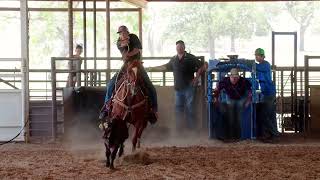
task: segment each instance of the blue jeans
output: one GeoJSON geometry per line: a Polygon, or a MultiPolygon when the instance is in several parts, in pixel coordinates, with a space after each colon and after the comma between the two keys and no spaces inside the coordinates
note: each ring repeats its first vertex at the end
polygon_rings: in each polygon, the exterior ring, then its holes
{"type": "Polygon", "coordinates": [[[194,87],[191,85],[189,85],[189,86],[182,90],[176,90],[175,93],[175,107],[176,127],[178,130],[183,127],[183,122],[185,119],[187,124],[186,124],[188,129],[194,129],[196,125],[195,123],[194,110],[193,103],[194,105],[194,99],[195,87],[194,87]],[[186,116],[186,118],[183,117],[186,116]]]}
{"type": "Polygon", "coordinates": [[[118,71],[109,81],[107,85],[107,88],[105,98],[105,103],[109,101],[111,99],[113,91],[115,87],[115,82],[118,75],[118,71]]]}
{"type": "Polygon", "coordinates": [[[243,98],[235,100],[233,99],[231,99],[227,96],[226,102],[221,104],[221,111],[223,115],[223,117],[225,117],[224,121],[225,138],[228,139],[239,139],[241,136],[241,125],[242,113],[244,108],[244,104],[247,96],[244,96],[243,98]]]}
{"type": "Polygon", "coordinates": [[[263,121],[262,122],[262,131],[263,135],[268,136],[268,135],[273,136],[278,136],[279,134],[278,130],[277,129],[276,113],[276,109],[275,100],[276,100],[275,95],[271,95],[269,96],[263,96],[263,106],[264,110],[261,112],[263,121]]]}
{"type": "MultiPolygon", "coordinates": [[[[146,88],[148,92],[147,92],[151,102],[153,111],[157,112],[158,111],[157,96],[156,90],[151,81],[147,73],[144,68],[141,68],[139,72],[140,72],[143,78],[145,85],[146,88]]],[[[119,72],[113,76],[107,85],[107,89],[105,97],[105,103],[110,100],[110,99],[115,88],[115,84],[117,76],[118,76],[119,72]]]]}

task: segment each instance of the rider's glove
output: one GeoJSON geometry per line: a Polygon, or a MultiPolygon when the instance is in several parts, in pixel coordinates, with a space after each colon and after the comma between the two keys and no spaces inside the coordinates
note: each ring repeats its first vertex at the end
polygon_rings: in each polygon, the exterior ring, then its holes
{"type": "Polygon", "coordinates": [[[103,123],[100,123],[99,125],[99,129],[102,130],[103,130],[103,123]]]}

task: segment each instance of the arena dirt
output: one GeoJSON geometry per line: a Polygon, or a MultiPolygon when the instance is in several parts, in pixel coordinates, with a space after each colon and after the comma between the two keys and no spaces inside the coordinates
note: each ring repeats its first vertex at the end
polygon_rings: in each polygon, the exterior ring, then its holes
{"type": "Polygon", "coordinates": [[[279,142],[272,144],[267,144],[256,141],[244,141],[232,143],[225,143],[215,140],[209,140],[204,136],[185,136],[159,140],[145,139],[142,144],[143,148],[132,155],[130,140],[128,140],[126,144],[124,157],[117,159],[115,165],[117,170],[110,170],[104,166],[105,162],[104,151],[102,142],[82,144],[49,143],[44,142],[36,144],[12,143],[0,147],[0,179],[84,179],[190,179],[298,179],[320,179],[320,141],[293,137],[282,137],[279,142]]]}

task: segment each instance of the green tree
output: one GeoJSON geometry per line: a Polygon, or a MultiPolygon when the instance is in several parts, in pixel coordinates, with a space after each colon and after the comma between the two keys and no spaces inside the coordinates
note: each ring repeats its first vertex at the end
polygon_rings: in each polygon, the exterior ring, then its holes
{"type": "Polygon", "coordinates": [[[250,39],[254,33],[261,35],[266,35],[271,28],[268,22],[266,17],[261,12],[257,10],[257,5],[250,3],[233,4],[229,3],[224,6],[222,6],[223,10],[220,18],[224,18],[224,28],[223,35],[230,36],[230,45],[231,45],[230,49],[231,53],[236,51],[235,46],[235,39],[250,39]]]}
{"type": "Polygon", "coordinates": [[[30,19],[29,23],[30,29],[29,33],[30,37],[30,67],[34,66],[33,68],[37,66],[42,66],[42,68],[46,67],[50,67],[50,56],[66,56],[64,49],[68,50],[68,46],[64,42],[65,37],[67,34],[67,30],[63,27],[68,27],[66,23],[66,12],[63,17],[63,13],[41,12],[34,12],[30,14],[30,19]]]}
{"type": "Polygon", "coordinates": [[[316,9],[315,2],[303,2],[289,1],[291,2],[286,2],[285,5],[287,10],[292,17],[299,25],[300,45],[299,47],[300,51],[304,51],[305,38],[305,34],[307,29],[310,25],[311,24],[314,17],[314,14],[316,9]]]}
{"type": "Polygon", "coordinates": [[[221,25],[223,20],[218,18],[221,13],[220,3],[186,3],[181,5],[171,7],[171,8],[164,12],[163,17],[167,17],[169,23],[163,36],[164,41],[171,38],[178,39],[184,39],[185,41],[192,42],[189,47],[195,49],[204,48],[209,51],[211,57],[215,57],[215,42],[223,32],[223,29],[221,25]]]}
{"type": "Polygon", "coordinates": [[[249,39],[254,33],[262,35],[266,34],[270,28],[266,17],[256,7],[257,5],[250,3],[243,4],[219,3],[186,3],[169,9],[165,12],[164,16],[169,18],[168,22],[170,22],[166,32],[164,35],[164,39],[173,38],[177,39],[182,38],[192,42],[194,48],[199,47],[206,49],[210,53],[210,57],[215,57],[215,53],[216,41],[218,38],[227,36],[230,37],[230,50],[234,52],[235,50],[235,39],[249,39]],[[264,26],[260,26],[263,21],[264,26]]]}
{"type": "MultiPolygon", "coordinates": [[[[315,9],[317,9],[315,13],[313,22],[314,22],[311,27],[311,32],[314,34],[320,34],[320,9],[318,8],[315,9]]],[[[319,7],[319,4],[317,4],[318,6],[319,7]]]]}

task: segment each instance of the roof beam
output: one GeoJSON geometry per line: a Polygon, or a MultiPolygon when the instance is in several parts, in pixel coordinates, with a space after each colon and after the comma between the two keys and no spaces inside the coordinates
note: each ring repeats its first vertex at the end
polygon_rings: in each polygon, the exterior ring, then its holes
{"type": "MultiPolygon", "coordinates": [[[[148,0],[146,1],[153,2],[262,2],[279,1],[291,1],[289,0],[148,0]]],[[[311,1],[309,0],[303,0],[306,1],[311,1]]]]}

